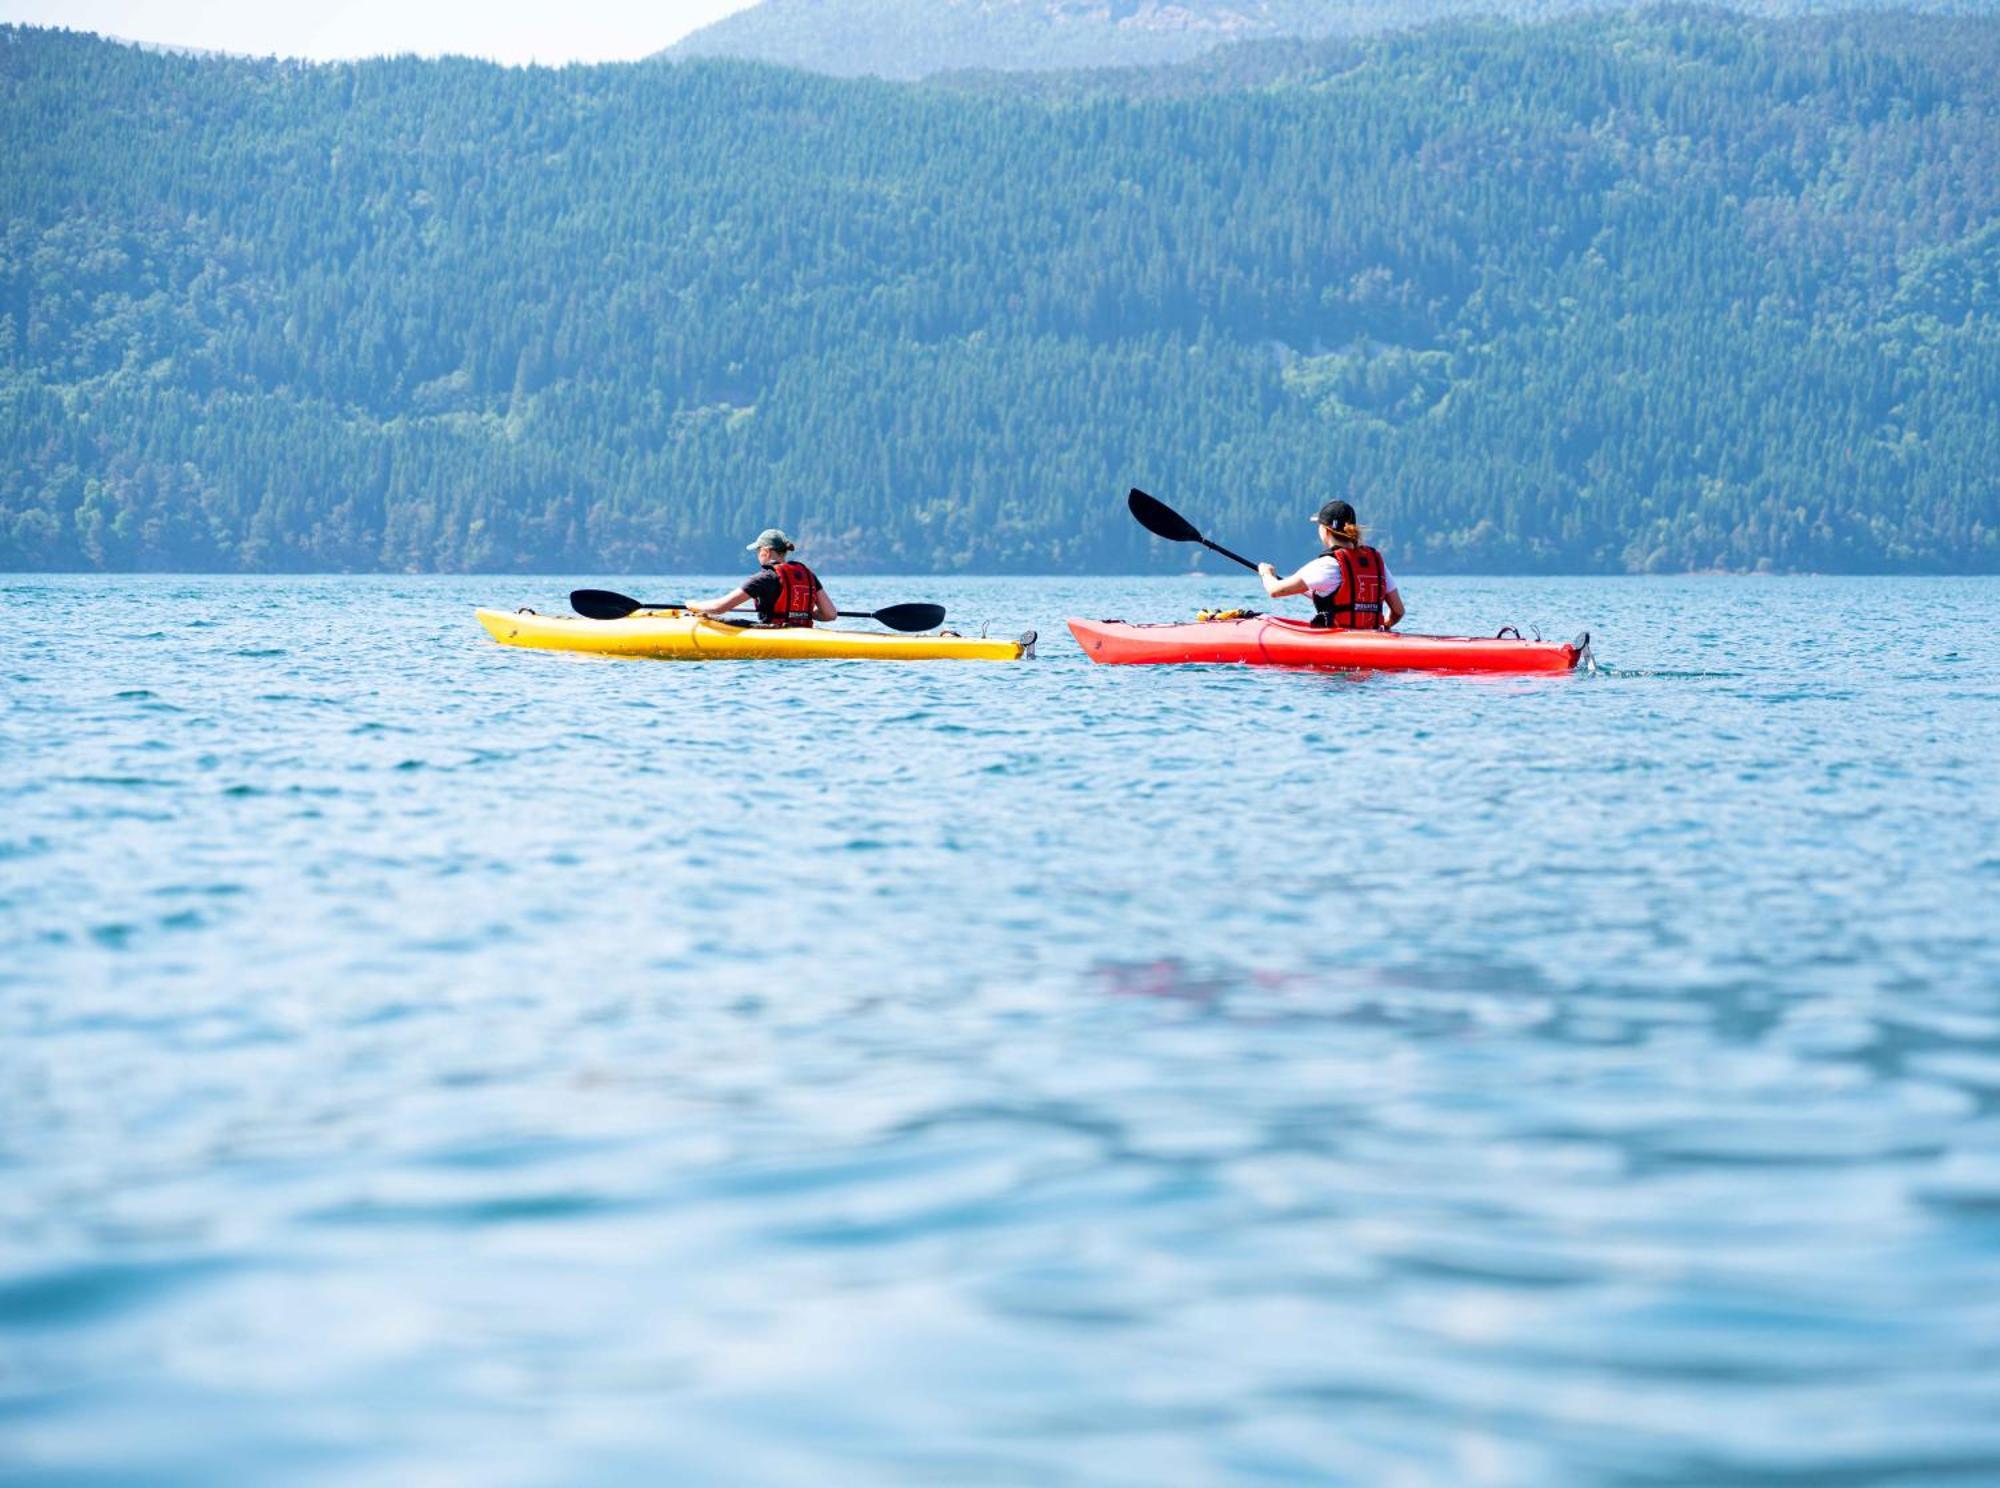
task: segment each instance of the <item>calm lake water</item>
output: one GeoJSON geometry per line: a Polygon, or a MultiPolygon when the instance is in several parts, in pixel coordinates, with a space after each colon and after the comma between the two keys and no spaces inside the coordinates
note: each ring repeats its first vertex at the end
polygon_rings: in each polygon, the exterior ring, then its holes
{"type": "Polygon", "coordinates": [[[1061,627],[1065,613],[1163,619],[1254,592],[1244,580],[859,580],[834,586],[848,605],[940,598],[961,628],[1041,629],[1041,658],[1017,665],[628,663],[500,649],[472,621],[475,602],[558,608],[571,581],[673,599],[697,580],[6,578],[0,661],[0,1480],[41,1483],[1510,1484],[1936,1484],[2000,1482],[2000,588],[1977,580],[1404,580],[1415,630],[1592,629],[1604,675],[1503,681],[1090,666],[1061,627]]]}

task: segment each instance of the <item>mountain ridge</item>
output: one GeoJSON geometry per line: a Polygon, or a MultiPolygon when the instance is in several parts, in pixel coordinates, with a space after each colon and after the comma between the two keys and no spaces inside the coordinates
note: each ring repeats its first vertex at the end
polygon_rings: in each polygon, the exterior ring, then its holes
{"type": "MultiPolygon", "coordinates": [[[[1359,36],[1465,18],[1491,18],[1535,23],[1577,15],[1632,9],[1631,0],[762,0],[701,28],[657,55],[670,60],[724,57],[767,62],[840,76],[872,76],[909,81],[942,72],[1052,70],[1161,65],[1188,61],[1218,47],[1251,41],[1359,36]]],[[[1991,13],[1991,0],[1714,0],[1716,9],[1763,17],[1807,16],[1876,9],[1916,14],[1959,15],[1991,13]]]]}

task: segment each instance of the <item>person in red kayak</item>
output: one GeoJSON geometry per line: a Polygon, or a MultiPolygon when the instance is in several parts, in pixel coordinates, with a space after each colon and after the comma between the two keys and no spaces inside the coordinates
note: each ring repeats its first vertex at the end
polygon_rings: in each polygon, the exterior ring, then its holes
{"type": "Polygon", "coordinates": [[[1379,551],[1362,543],[1354,510],[1348,502],[1336,500],[1326,503],[1315,516],[1323,551],[1289,578],[1281,578],[1273,565],[1262,562],[1258,570],[1268,594],[1272,599],[1302,594],[1310,595],[1315,611],[1313,623],[1318,628],[1392,629],[1407,613],[1395,581],[1379,551]]]}
{"type": "Polygon", "coordinates": [[[781,529],[768,528],[749,546],[757,555],[761,570],[728,594],[716,600],[687,603],[688,612],[705,616],[721,614],[747,603],[754,603],[760,624],[787,628],[812,626],[815,621],[831,621],[837,618],[837,609],[815,574],[805,565],[789,558],[797,546],[781,529]]]}

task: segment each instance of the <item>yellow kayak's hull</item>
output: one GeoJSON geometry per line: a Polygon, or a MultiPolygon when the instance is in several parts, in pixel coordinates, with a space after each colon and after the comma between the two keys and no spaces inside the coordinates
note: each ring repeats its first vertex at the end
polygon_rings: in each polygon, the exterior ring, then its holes
{"type": "Polygon", "coordinates": [[[749,628],[678,611],[644,610],[620,620],[602,621],[521,611],[512,613],[480,608],[476,617],[494,639],[507,645],[615,656],[681,660],[756,659],[976,660],[1009,661],[1033,655],[1034,633],[1009,641],[938,634],[911,635],[830,628],[749,628]]]}

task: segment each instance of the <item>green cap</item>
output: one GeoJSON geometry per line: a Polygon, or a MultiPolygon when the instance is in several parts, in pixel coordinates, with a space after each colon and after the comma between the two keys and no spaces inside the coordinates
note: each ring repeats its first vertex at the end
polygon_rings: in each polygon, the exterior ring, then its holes
{"type": "Polygon", "coordinates": [[[769,528],[761,532],[749,546],[749,550],[753,552],[764,548],[771,548],[786,552],[795,549],[796,545],[781,529],[769,528]]]}

